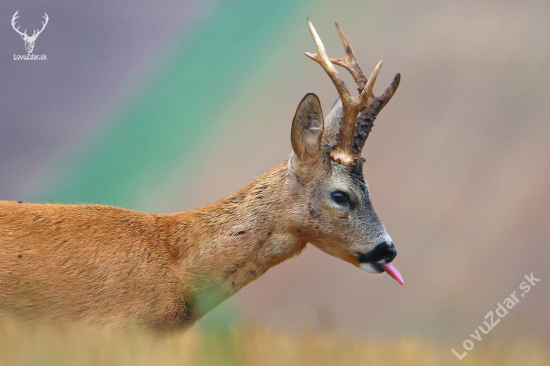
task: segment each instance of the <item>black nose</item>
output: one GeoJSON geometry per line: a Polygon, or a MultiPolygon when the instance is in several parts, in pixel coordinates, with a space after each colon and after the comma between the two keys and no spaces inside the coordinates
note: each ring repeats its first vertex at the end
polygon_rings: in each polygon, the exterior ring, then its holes
{"type": "Polygon", "coordinates": [[[392,262],[395,257],[397,253],[396,249],[394,247],[392,242],[388,243],[389,242],[384,242],[377,245],[369,254],[369,256],[372,262],[378,262],[383,261],[384,263],[388,263],[392,262]]]}

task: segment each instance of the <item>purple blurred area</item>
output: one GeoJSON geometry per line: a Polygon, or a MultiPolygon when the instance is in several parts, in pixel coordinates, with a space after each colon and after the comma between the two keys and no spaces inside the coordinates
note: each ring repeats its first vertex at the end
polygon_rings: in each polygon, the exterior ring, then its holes
{"type": "Polygon", "coordinates": [[[170,56],[170,45],[176,39],[180,39],[192,29],[192,25],[207,14],[212,3],[188,0],[175,6],[172,1],[148,2],[136,2],[123,0],[90,2],[84,1],[8,1],[0,2],[0,39],[2,43],[0,50],[0,110],[2,114],[0,126],[0,198],[10,200],[26,200],[29,193],[28,185],[40,186],[39,182],[30,183],[65,149],[74,149],[82,134],[101,131],[108,115],[116,111],[142,91],[154,78],[155,73],[170,56]],[[43,33],[37,38],[33,53],[37,55],[46,54],[47,62],[13,61],[14,54],[26,54],[23,41],[11,27],[11,18],[17,10],[19,15],[17,25],[31,36],[33,28],[41,28],[44,12],[48,15],[49,21],[43,33]]]}

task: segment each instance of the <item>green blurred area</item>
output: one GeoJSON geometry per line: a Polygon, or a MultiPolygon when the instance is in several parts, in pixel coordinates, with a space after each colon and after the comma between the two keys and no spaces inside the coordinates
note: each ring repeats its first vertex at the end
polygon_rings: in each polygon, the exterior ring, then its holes
{"type": "Polygon", "coordinates": [[[220,2],[207,17],[196,22],[192,32],[169,46],[172,54],[161,70],[156,71],[156,78],[144,93],[127,105],[122,105],[108,123],[108,127],[91,141],[82,141],[82,145],[88,147],[74,156],[66,157],[59,161],[48,179],[55,182],[51,191],[42,193],[31,199],[37,202],[79,203],[96,203],[113,205],[136,209],[143,209],[139,204],[141,198],[151,193],[159,183],[163,182],[174,168],[193,170],[201,161],[196,152],[197,145],[215,149],[211,144],[212,136],[222,121],[214,118],[259,64],[270,46],[269,40],[277,37],[289,18],[293,17],[302,2],[288,1],[277,2],[241,0],[220,2]]]}

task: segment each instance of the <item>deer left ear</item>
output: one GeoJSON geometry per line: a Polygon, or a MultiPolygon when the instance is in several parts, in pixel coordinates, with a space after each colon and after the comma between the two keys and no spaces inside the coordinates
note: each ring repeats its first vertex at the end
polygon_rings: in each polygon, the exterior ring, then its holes
{"type": "Polygon", "coordinates": [[[296,156],[299,161],[315,161],[319,156],[321,152],[321,144],[324,126],[322,110],[319,99],[314,93],[308,93],[301,101],[296,111],[293,121],[291,133],[291,140],[293,149],[296,156]]]}

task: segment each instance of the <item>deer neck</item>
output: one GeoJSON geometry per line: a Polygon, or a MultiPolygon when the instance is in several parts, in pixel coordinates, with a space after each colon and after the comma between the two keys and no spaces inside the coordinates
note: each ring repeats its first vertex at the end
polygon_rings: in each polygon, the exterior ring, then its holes
{"type": "Polygon", "coordinates": [[[178,264],[178,278],[185,279],[185,283],[180,284],[180,290],[188,300],[190,297],[195,309],[202,315],[277,264],[301,252],[307,243],[299,237],[288,214],[290,201],[288,190],[288,162],[284,162],[260,177],[254,182],[232,195],[205,207],[182,213],[164,216],[168,227],[170,245],[178,264]]]}

